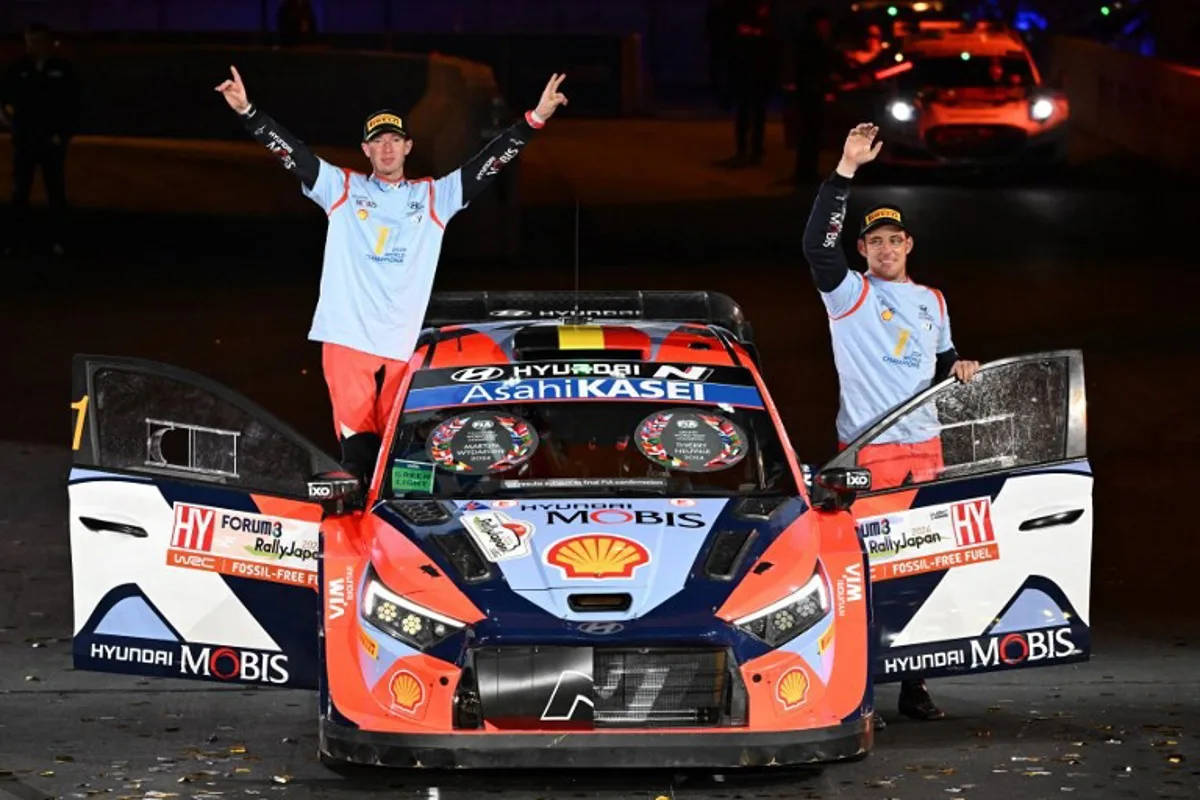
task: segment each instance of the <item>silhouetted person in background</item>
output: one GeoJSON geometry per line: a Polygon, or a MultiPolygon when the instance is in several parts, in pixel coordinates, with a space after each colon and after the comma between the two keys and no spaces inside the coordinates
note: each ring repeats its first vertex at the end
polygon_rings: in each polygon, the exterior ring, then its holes
{"type": "Polygon", "coordinates": [[[44,24],[32,24],[25,33],[26,53],[11,63],[0,82],[0,104],[13,131],[13,226],[6,252],[11,252],[14,243],[24,243],[28,231],[29,199],[36,168],[40,164],[50,210],[51,250],[57,255],[62,255],[67,209],[65,179],[65,162],[67,147],[78,126],[79,93],[77,76],[73,64],[56,52],[50,29],[44,24]]]}
{"type": "Polygon", "coordinates": [[[815,9],[808,13],[799,37],[794,45],[795,97],[797,118],[795,179],[797,183],[820,183],[822,179],[819,167],[820,151],[830,95],[835,95],[845,73],[847,65],[846,59],[834,45],[832,19],[824,9],[815,9]]]}
{"type": "Polygon", "coordinates": [[[764,153],[766,106],[771,89],[777,82],[775,42],[773,32],[773,8],[769,0],[731,0],[732,28],[728,61],[735,108],[735,127],[737,154],[729,165],[736,166],[761,163],[764,153]]]}
{"type": "Polygon", "coordinates": [[[708,64],[710,85],[720,108],[724,111],[730,110],[729,75],[729,54],[733,32],[732,0],[712,0],[706,13],[704,34],[708,44],[708,64]]]}
{"type": "Polygon", "coordinates": [[[310,43],[316,38],[317,28],[315,15],[310,0],[283,0],[277,13],[277,26],[280,38],[280,44],[284,46],[292,46],[300,44],[310,43]]]}

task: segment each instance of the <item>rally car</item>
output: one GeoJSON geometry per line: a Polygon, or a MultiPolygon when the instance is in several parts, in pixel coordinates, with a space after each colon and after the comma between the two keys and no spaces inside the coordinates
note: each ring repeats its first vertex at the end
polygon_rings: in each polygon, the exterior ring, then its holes
{"type": "Polygon", "coordinates": [[[875,90],[849,100],[880,125],[884,145],[878,161],[895,167],[1004,166],[1024,164],[1054,168],[1066,163],[1070,109],[1066,94],[1047,85],[1024,42],[1016,32],[984,26],[966,31],[930,31],[910,37],[899,52],[885,51],[875,66],[875,90]]]}
{"type": "Polygon", "coordinates": [[[127,358],[78,355],[73,362],[73,455],[69,489],[76,668],[269,687],[309,687],[319,692],[319,756],[325,763],[440,767],[761,766],[853,759],[873,746],[873,688],[877,682],[1071,663],[1088,658],[1092,476],[1086,456],[1083,364],[1077,351],[1043,353],[986,364],[972,384],[940,383],[898,408],[823,467],[806,466],[795,452],[764,383],[750,325],[732,299],[706,292],[631,292],[569,297],[515,293],[436,294],[369,486],[340,471],[338,463],[260,407],[201,376],[174,367],[127,358]],[[857,460],[860,449],[933,408],[940,422],[946,470],[929,481],[876,490],[857,460]]]}

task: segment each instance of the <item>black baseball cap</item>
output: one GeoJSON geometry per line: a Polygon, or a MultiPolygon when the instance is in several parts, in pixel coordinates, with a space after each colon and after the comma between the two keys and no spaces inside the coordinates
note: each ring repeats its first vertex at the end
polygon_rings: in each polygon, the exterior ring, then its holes
{"type": "Polygon", "coordinates": [[[392,109],[382,109],[369,115],[364,123],[363,132],[363,142],[369,141],[380,133],[390,132],[409,139],[402,117],[392,109]]]}
{"type": "Polygon", "coordinates": [[[907,233],[911,234],[904,221],[904,217],[901,209],[894,205],[884,204],[873,207],[865,213],[861,226],[859,237],[864,237],[872,230],[884,225],[893,225],[907,233]]]}

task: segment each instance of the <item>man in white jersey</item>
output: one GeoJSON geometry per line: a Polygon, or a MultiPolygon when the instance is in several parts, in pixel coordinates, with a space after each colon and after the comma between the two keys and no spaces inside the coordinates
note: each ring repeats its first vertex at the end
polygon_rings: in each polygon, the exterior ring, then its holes
{"type": "MultiPolygon", "coordinates": [[[[878,155],[883,143],[875,141],[879,127],[864,123],[851,130],[835,172],[821,185],[804,233],[804,252],[829,317],[834,359],[839,378],[839,410],[837,420],[839,446],[845,447],[884,415],[925,388],[952,375],[963,382],[973,379],[980,364],[959,359],[952,338],[947,305],[941,291],[912,282],[907,273],[906,260],[915,245],[900,209],[891,205],[876,206],[864,214],[856,249],[867,260],[866,274],[848,269],[839,237],[846,218],[846,201],[855,172],[878,155]]],[[[872,470],[872,488],[887,488],[935,479],[944,465],[935,410],[932,406],[913,412],[859,452],[858,465],[872,470]]],[[[916,719],[936,719],[944,716],[932,700],[922,680],[902,682],[899,712],[916,719]]]]}
{"type": "Polygon", "coordinates": [[[552,75],[537,106],[458,169],[440,178],[409,179],[403,169],[414,144],[399,113],[386,109],[370,114],[364,124],[361,147],[373,170],[369,175],[329,164],[250,101],[236,67],[231,67],[232,77],[216,87],[253,137],[278,157],[286,169],[300,178],[303,193],[326,211],[328,226],[319,299],[308,338],[323,343],[323,369],[333,409],[334,427],[342,447],[342,464],[348,471],[369,482],[389,415],[416,344],[431,293],[446,224],[496,178],[500,170],[514,159],[567,98],[557,90],[566,75],[552,75]]]}

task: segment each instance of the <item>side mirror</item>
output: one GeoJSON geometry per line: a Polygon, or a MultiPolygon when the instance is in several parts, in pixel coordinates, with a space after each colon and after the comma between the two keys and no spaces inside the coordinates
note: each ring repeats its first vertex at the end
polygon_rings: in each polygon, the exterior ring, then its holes
{"type": "Polygon", "coordinates": [[[845,468],[839,467],[825,470],[817,474],[813,487],[813,499],[815,504],[826,510],[847,510],[854,502],[859,491],[870,491],[872,483],[871,472],[863,468],[845,468]]]}
{"type": "Polygon", "coordinates": [[[320,473],[311,477],[308,482],[308,498],[320,504],[326,516],[336,516],[364,508],[365,494],[363,484],[359,478],[347,472],[336,471],[320,473]]]}

